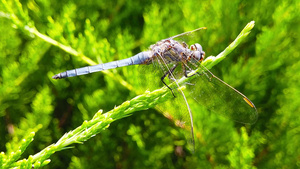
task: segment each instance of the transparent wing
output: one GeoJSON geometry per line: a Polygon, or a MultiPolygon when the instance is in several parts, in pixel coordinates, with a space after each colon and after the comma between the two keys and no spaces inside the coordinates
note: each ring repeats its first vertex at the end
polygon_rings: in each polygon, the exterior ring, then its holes
{"type": "MultiPolygon", "coordinates": [[[[178,62],[172,62],[166,65],[162,58],[156,58],[153,63],[152,63],[148,65],[142,65],[138,66],[138,70],[139,74],[137,75],[138,77],[136,78],[142,91],[148,90],[152,91],[160,88],[165,86],[162,81],[161,78],[178,62]]],[[[186,105],[182,102],[176,100],[181,100],[180,94],[177,90],[178,86],[176,87],[171,87],[172,91],[169,92],[173,92],[176,97],[170,102],[172,102],[172,106],[163,106],[166,108],[163,108],[167,114],[171,114],[173,115],[175,119],[177,119],[181,121],[188,121],[183,119],[189,119],[189,117],[185,115],[182,118],[182,114],[187,114],[189,113],[183,113],[179,111],[173,112],[166,110],[171,107],[175,107],[179,104],[178,108],[179,107],[186,107],[186,105]]],[[[165,76],[164,81],[168,86],[179,78],[183,77],[183,73],[182,68],[180,65],[173,71],[174,74],[165,76]]],[[[176,109],[174,110],[178,110],[180,109],[176,109]]]]}
{"type": "Polygon", "coordinates": [[[192,44],[201,42],[201,39],[202,35],[201,37],[202,30],[204,30],[207,28],[205,27],[200,27],[202,28],[198,28],[194,30],[182,33],[168,38],[166,39],[173,39],[181,42],[185,42],[185,43],[190,45],[192,44]]]}
{"type": "Polygon", "coordinates": [[[201,68],[202,72],[194,75],[195,76],[191,83],[195,85],[187,85],[188,90],[189,89],[191,97],[193,97],[201,106],[205,106],[207,110],[216,113],[234,120],[241,123],[246,123],[252,124],[256,122],[257,118],[257,111],[254,104],[244,95],[232,87],[215,76],[209,71],[201,65],[198,67],[201,68]]]}
{"type": "Polygon", "coordinates": [[[195,138],[194,134],[193,119],[192,112],[191,110],[185,94],[180,88],[179,84],[177,83],[177,79],[173,76],[170,78],[174,78],[173,82],[177,85],[175,88],[171,88],[174,95],[174,98],[163,103],[158,105],[158,108],[162,111],[165,116],[173,121],[174,121],[175,125],[184,129],[184,134],[187,139],[188,143],[188,148],[192,151],[194,152],[195,148],[195,142],[194,138],[195,138]]]}
{"type": "Polygon", "coordinates": [[[176,97],[173,98],[165,102],[160,104],[157,106],[160,111],[163,112],[164,116],[173,121],[175,125],[183,129],[182,131],[187,141],[188,148],[192,151],[196,150],[195,149],[194,131],[193,124],[191,120],[192,116],[191,117],[191,112],[189,109],[189,104],[185,103],[185,98],[183,97],[187,96],[181,93],[181,92],[177,90],[173,90],[174,93],[176,97]]]}
{"type": "Polygon", "coordinates": [[[186,32],[173,36],[169,38],[166,39],[174,39],[185,36],[188,36],[200,30],[205,29],[207,28],[205,27],[200,27],[202,28],[198,28],[194,30],[186,32]]]}
{"type": "MultiPolygon", "coordinates": [[[[192,126],[191,119],[189,112],[188,106],[185,102],[184,97],[181,92],[176,89],[178,88],[174,86],[172,90],[175,96],[175,97],[163,103],[157,105],[158,110],[161,111],[164,116],[173,121],[175,125],[184,129],[184,134],[189,142],[189,147],[192,151],[194,148],[194,139],[192,126]]],[[[136,78],[139,82],[138,83],[140,91],[150,90],[151,91],[158,89],[164,86],[160,78],[178,62],[172,62],[166,65],[162,58],[157,57],[154,62],[148,65],[142,65],[138,66],[138,70],[139,74],[137,74],[136,78]]],[[[183,76],[180,65],[177,70],[176,68],[173,72],[177,75],[174,75],[175,79],[183,76]]],[[[165,76],[164,82],[168,85],[174,82],[174,79],[170,79],[173,77],[165,76]]],[[[171,90],[168,91],[171,93],[171,90]]]]}

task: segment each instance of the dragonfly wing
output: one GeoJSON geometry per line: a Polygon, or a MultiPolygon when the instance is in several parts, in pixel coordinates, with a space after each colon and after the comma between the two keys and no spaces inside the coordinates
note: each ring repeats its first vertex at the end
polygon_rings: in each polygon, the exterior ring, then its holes
{"type": "Polygon", "coordinates": [[[188,36],[200,30],[205,29],[207,28],[205,27],[202,27],[198,28],[194,30],[182,33],[168,38],[166,39],[174,39],[179,38],[184,36],[188,36]]]}
{"type": "Polygon", "coordinates": [[[171,79],[171,83],[175,83],[175,87],[172,91],[175,97],[174,100],[165,103],[164,106],[162,104],[162,108],[166,108],[170,109],[171,106],[173,110],[173,112],[169,114],[165,114],[169,112],[170,111],[164,110],[165,113],[164,113],[166,117],[171,117],[175,119],[175,124],[180,127],[184,128],[189,130],[186,130],[191,132],[185,136],[188,138],[189,148],[193,151],[194,151],[195,145],[194,137],[193,122],[193,118],[191,110],[184,93],[180,88],[180,86],[177,81],[177,78],[182,77],[182,72],[184,71],[175,72],[178,71],[178,66],[180,66],[181,65],[177,62],[171,62],[171,64],[165,64],[167,63],[164,59],[164,57],[158,57],[157,59],[165,73],[165,76],[167,72],[168,74],[167,78],[164,79],[171,79]]]}
{"type": "Polygon", "coordinates": [[[257,111],[253,103],[244,95],[232,87],[215,76],[201,65],[202,72],[193,76],[195,76],[191,83],[195,85],[191,85],[186,86],[189,88],[190,94],[201,106],[205,106],[207,110],[222,115],[240,123],[251,124],[255,123],[257,119],[257,111]]]}
{"type": "Polygon", "coordinates": [[[201,42],[202,40],[202,35],[201,37],[202,31],[200,30],[205,30],[206,28],[207,27],[202,27],[191,31],[182,33],[168,38],[163,40],[172,39],[177,40],[177,41],[186,43],[187,44],[191,45],[195,43],[201,42]]]}
{"type": "MultiPolygon", "coordinates": [[[[157,105],[158,110],[160,110],[164,116],[173,121],[175,125],[179,127],[184,128],[184,133],[189,142],[189,148],[193,150],[194,148],[194,141],[193,130],[191,121],[191,117],[189,113],[189,105],[185,102],[185,98],[184,93],[177,89],[178,87],[174,86],[176,87],[172,87],[172,92],[174,93],[175,97],[171,99],[157,105]]],[[[175,61],[173,62],[166,62],[163,57],[159,57],[154,58],[153,63],[146,65],[140,65],[138,68],[140,73],[136,75],[140,77],[135,78],[139,81],[140,88],[143,90],[141,91],[149,90],[153,91],[154,90],[160,88],[164,86],[163,82],[161,81],[161,77],[171,70],[173,66],[179,63],[175,61]]],[[[177,66],[179,67],[175,69],[172,75],[168,75],[164,78],[164,82],[170,87],[170,84],[175,82],[177,78],[181,78],[183,76],[181,64],[177,66]]],[[[169,92],[171,93],[171,89],[169,92]]]]}
{"type": "Polygon", "coordinates": [[[159,110],[163,113],[163,115],[172,121],[173,121],[176,126],[182,128],[184,132],[183,133],[185,136],[188,142],[188,148],[193,151],[194,151],[195,147],[194,134],[193,123],[191,119],[192,119],[192,115],[189,106],[189,104],[185,102],[185,95],[180,92],[182,91],[174,90],[173,91],[176,97],[166,101],[167,102],[162,103],[157,106],[159,110]]]}

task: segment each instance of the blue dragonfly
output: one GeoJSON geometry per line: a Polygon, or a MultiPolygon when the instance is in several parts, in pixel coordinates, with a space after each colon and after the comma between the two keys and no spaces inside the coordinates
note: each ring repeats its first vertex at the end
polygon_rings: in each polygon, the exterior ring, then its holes
{"type": "MultiPolygon", "coordinates": [[[[189,47],[189,45],[183,41],[176,40],[205,28],[199,28],[192,31],[182,33],[159,41],[155,44],[151,45],[148,51],[141,52],[129,58],[96,65],[92,66],[88,66],[67,71],[57,74],[52,77],[54,79],[60,79],[108,70],[131,65],[140,65],[151,66],[155,69],[158,69],[162,72],[160,78],[161,83],[168,87],[174,96],[175,98],[174,90],[165,81],[166,77],[176,84],[177,88],[181,86],[176,82],[179,78],[184,77],[189,78],[193,76],[192,80],[186,86],[189,92],[190,96],[194,98],[199,104],[212,112],[222,115],[241,123],[252,124],[256,122],[257,118],[257,111],[255,106],[246,96],[217,77],[201,64],[205,56],[205,53],[201,45],[197,43],[193,44],[189,47]],[[189,74],[197,69],[201,70],[191,75],[189,74]]],[[[193,121],[192,113],[184,92],[181,90],[177,91],[186,106],[186,112],[180,112],[187,115],[188,119],[184,119],[183,123],[187,123],[191,131],[193,145],[194,144],[193,121]]]]}

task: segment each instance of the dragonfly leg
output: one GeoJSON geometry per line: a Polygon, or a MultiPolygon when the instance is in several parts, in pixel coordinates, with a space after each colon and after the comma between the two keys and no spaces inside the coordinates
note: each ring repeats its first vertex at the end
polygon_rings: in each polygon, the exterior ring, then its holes
{"type": "Polygon", "coordinates": [[[184,72],[184,76],[188,78],[189,77],[191,77],[195,75],[195,74],[188,76],[188,72],[189,73],[193,70],[185,64],[183,62],[182,67],[182,68],[184,72]],[[189,70],[187,70],[188,67],[189,70]]]}
{"type": "Polygon", "coordinates": [[[195,86],[195,84],[193,83],[186,82],[184,83],[191,86],[195,86]]]}
{"type": "Polygon", "coordinates": [[[186,69],[186,65],[184,64],[182,64],[182,68],[184,72],[185,77],[189,77],[188,76],[187,74],[188,74],[186,69]]]}
{"type": "Polygon", "coordinates": [[[215,77],[212,73],[210,77],[206,72],[203,71],[203,74],[210,80],[208,81],[213,81],[211,80],[215,77]]]}
{"type": "Polygon", "coordinates": [[[179,64],[174,65],[169,71],[168,75],[169,79],[170,79],[174,81],[176,80],[174,76],[171,76],[173,73],[175,69],[178,65],[179,64]]]}
{"type": "Polygon", "coordinates": [[[167,76],[171,77],[170,76],[178,65],[177,63],[176,65],[175,65],[169,70],[161,77],[161,80],[165,86],[167,86],[171,91],[174,97],[175,97],[175,95],[173,91],[164,81],[165,77],[167,76]]]}
{"type": "MultiPolygon", "coordinates": [[[[186,78],[194,76],[195,74],[188,76],[188,73],[192,72],[191,71],[186,69],[187,66],[184,64],[182,64],[182,66],[184,73],[185,77],[188,77],[186,78]]],[[[195,84],[187,82],[185,84],[189,85],[194,86],[195,84]]],[[[188,68],[190,69],[189,66],[188,68]]]]}

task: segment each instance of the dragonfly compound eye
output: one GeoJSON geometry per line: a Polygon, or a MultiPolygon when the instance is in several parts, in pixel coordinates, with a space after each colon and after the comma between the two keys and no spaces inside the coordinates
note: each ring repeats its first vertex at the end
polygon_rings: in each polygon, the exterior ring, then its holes
{"type": "Polygon", "coordinates": [[[205,53],[202,48],[203,47],[199,44],[197,43],[193,45],[192,44],[190,48],[193,52],[194,50],[193,55],[194,59],[197,59],[195,60],[200,61],[204,59],[205,53]]]}
{"type": "Polygon", "coordinates": [[[201,45],[197,43],[193,45],[191,45],[191,50],[195,50],[200,52],[201,54],[203,50],[201,45]]]}
{"type": "Polygon", "coordinates": [[[196,50],[196,46],[194,44],[190,46],[190,49],[194,51],[196,50]]]}
{"type": "Polygon", "coordinates": [[[200,61],[204,59],[203,58],[200,52],[198,51],[194,51],[192,56],[196,61],[200,61]]]}

